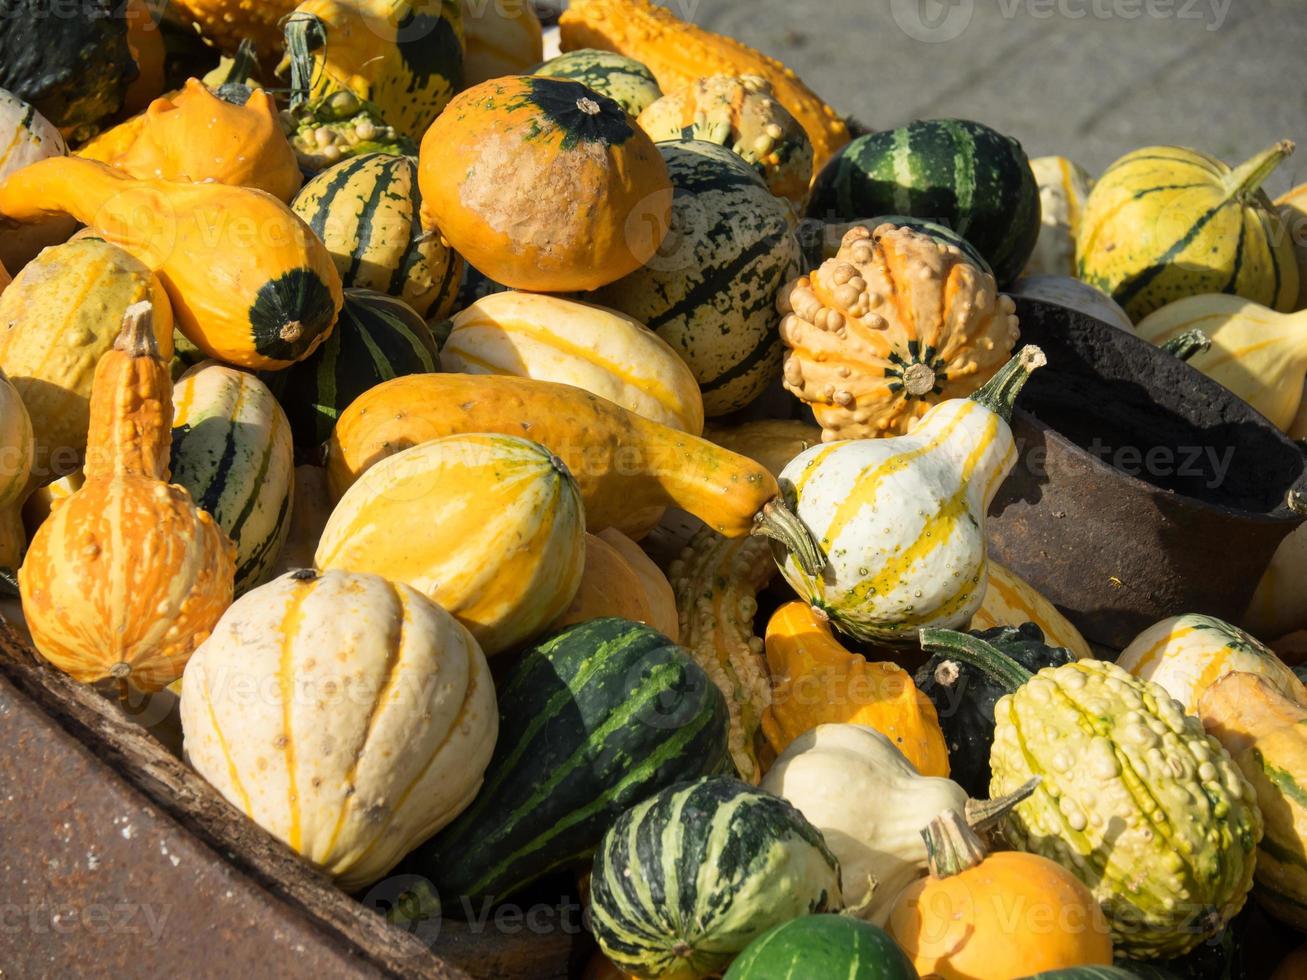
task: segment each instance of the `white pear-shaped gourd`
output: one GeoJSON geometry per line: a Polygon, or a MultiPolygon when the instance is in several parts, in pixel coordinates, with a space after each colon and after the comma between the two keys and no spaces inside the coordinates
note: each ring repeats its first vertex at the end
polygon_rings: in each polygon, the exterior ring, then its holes
{"type": "Polygon", "coordinates": [[[986,511],[998,488],[1017,460],[1017,448],[1008,422],[1016,397],[1032,371],[1046,362],[1038,347],[1026,346],[970,398],[942,401],[927,412],[909,434],[892,438],[839,441],[813,447],[794,458],[781,472],[781,486],[805,535],[763,519],[757,531],[777,540],[777,562],[785,578],[805,601],[824,612],[842,632],[863,640],[909,640],[924,626],[963,626],[980,607],[987,585],[986,511]],[[815,565],[804,553],[804,537],[810,537],[821,553],[815,565]]]}
{"type": "Polygon", "coordinates": [[[185,667],[180,710],[186,758],[230,803],[334,879],[345,891],[363,887],[379,879],[406,854],[462,812],[478,791],[498,734],[498,715],[493,683],[485,657],[468,630],[415,589],[373,575],[299,569],[252,590],[231,605],[185,667]]]}
{"type": "Polygon", "coordinates": [[[922,831],[936,818],[950,809],[963,812],[969,825],[980,829],[996,821],[1035,788],[1034,781],[1011,796],[993,802],[970,800],[961,786],[946,778],[922,776],[886,736],[867,726],[855,724],[822,724],[798,737],[783,751],[762,781],[761,788],[789,801],[817,828],[839,861],[845,906],[872,922],[883,926],[901,889],[927,873],[927,853],[922,831]]]}
{"type": "Polygon", "coordinates": [[[1136,334],[1159,346],[1188,331],[1201,330],[1211,341],[1211,348],[1188,358],[1188,363],[1241,397],[1283,432],[1290,429],[1299,411],[1307,377],[1307,311],[1287,315],[1240,297],[1224,294],[1204,294],[1179,300],[1151,313],[1136,325],[1136,334]]]}
{"type": "Polygon", "coordinates": [[[1024,276],[1043,275],[1072,276],[1075,271],[1076,235],[1083,207],[1093,185],[1093,180],[1085,169],[1070,159],[1060,156],[1048,156],[1031,159],[1030,165],[1039,189],[1041,212],[1041,224],[1035,247],[1025,268],[1024,276]]]}

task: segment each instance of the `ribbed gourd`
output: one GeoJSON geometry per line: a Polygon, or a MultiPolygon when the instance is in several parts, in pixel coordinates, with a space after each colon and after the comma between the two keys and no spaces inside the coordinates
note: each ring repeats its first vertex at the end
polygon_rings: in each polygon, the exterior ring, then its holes
{"type": "Polygon", "coordinates": [[[1110,923],[1117,951],[1143,958],[1178,957],[1220,932],[1242,907],[1252,882],[1256,846],[1262,836],[1262,817],[1252,789],[1222,746],[1160,686],[1136,678],[1109,661],[1081,660],[1032,674],[992,646],[945,630],[924,631],[923,638],[963,662],[987,671],[1010,690],[995,706],[996,733],[991,756],[991,795],[1008,793],[1037,775],[1042,780],[1034,795],[1016,807],[1003,822],[1003,834],[1015,847],[1044,855],[1076,873],[1094,893],[1110,923]]]}
{"type": "Polygon", "coordinates": [[[591,925],[602,950],[617,966],[640,977],[691,980],[719,974],[754,939],[777,924],[797,917],[842,910],[840,868],[819,832],[788,802],[728,777],[710,777],[664,789],[623,813],[608,830],[595,855],[591,880],[591,925]]]}
{"type": "Polygon", "coordinates": [[[801,257],[791,207],[770,193],[754,169],[737,154],[717,144],[699,140],[658,144],[676,193],[664,245],[645,265],[596,292],[595,302],[620,310],[657,332],[689,365],[702,388],[705,411],[710,418],[724,415],[748,405],[773,382],[780,369],[781,347],[776,331],[776,295],[797,272],[801,257]]]}
{"type": "Polygon", "coordinates": [[[667,343],[635,319],[613,310],[560,297],[511,291],[487,295],[456,314],[440,352],[440,367],[451,373],[508,375],[573,385],[604,398],[644,418],[696,435],[703,431],[703,401],[693,373],[667,343]]]}
{"type": "Polygon", "coordinates": [[[1207,615],[1187,614],[1162,620],[1139,635],[1118,657],[1117,664],[1133,675],[1161,686],[1190,714],[1196,714],[1203,691],[1230,672],[1252,673],[1263,678],[1282,694],[1307,706],[1307,688],[1272,651],[1248,633],[1222,620],[1207,615]]]}
{"type": "Polygon", "coordinates": [[[800,521],[816,540],[827,564],[819,573],[806,570],[799,551],[781,541],[775,546],[782,574],[805,602],[820,609],[838,630],[860,639],[892,641],[911,639],[924,626],[958,626],[967,622],[981,606],[987,583],[986,511],[1004,477],[1017,461],[1016,444],[1008,422],[1016,397],[1031,373],[1046,360],[1039,348],[1026,346],[969,399],[951,399],[935,405],[905,437],[830,442],[801,453],[783,471],[780,482],[800,521]]]}
{"type": "Polygon", "coordinates": [[[560,616],[574,598],[583,573],[585,520],[578,485],[563,462],[538,443],[513,436],[469,433],[423,443],[376,464],[340,498],[324,530],[316,554],[316,567],[377,574],[411,585],[442,606],[468,628],[489,656],[533,637],[560,616]]]}
{"type": "Polygon", "coordinates": [[[770,82],[761,76],[732,74],[704,77],[690,86],[666,95],[639,113],[638,124],[656,142],[676,140],[702,140],[726,146],[756,168],[772,194],[789,199],[798,208],[805,202],[812,176],[812,148],[806,134],[795,118],[777,101],[770,82]]]}
{"type": "Polygon", "coordinates": [[[1087,171],[1074,161],[1062,156],[1047,156],[1031,159],[1030,165],[1039,190],[1041,221],[1035,247],[1022,273],[1023,277],[1040,275],[1075,276],[1075,243],[1080,217],[1094,181],[1087,171]]]}
{"type": "Polygon", "coordinates": [[[1122,156],[1103,173],[1086,200],[1077,235],[1077,277],[1108,291],[1136,323],[1158,308],[1189,296],[1219,292],[1231,293],[1283,312],[1294,310],[1299,288],[1293,245],[1261,184],[1293,150],[1292,142],[1285,139],[1234,168],[1203,152],[1176,146],[1145,147],[1122,156]]]}
{"type": "Polygon", "coordinates": [[[359,889],[383,877],[401,857],[455,817],[475,798],[495,745],[498,724],[494,686],[485,657],[470,634],[445,611],[412,588],[374,576],[302,568],[251,591],[234,603],[189,663],[183,680],[180,710],[186,758],[235,808],[327,874],[345,891],[359,889]]]}
{"type": "Polygon", "coordinates": [[[538,67],[533,73],[539,75],[576,81],[617,102],[631,117],[638,117],[643,110],[664,96],[657,81],[647,67],[637,60],[612,51],[589,49],[578,49],[556,56],[538,67]]]}
{"type": "Polygon", "coordinates": [[[797,976],[845,977],[849,980],[917,980],[918,974],[901,950],[883,930],[848,916],[830,913],[800,917],[777,926],[756,939],[734,960],[724,976],[724,980],[782,980],[797,976]]]}
{"type": "Polygon", "coordinates": [[[1188,359],[1190,364],[1240,396],[1284,432],[1291,427],[1301,406],[1307,372],[1307,311],[1284,314],[1242,297],[1215,293],[1185,297],[1157,310],[1137,323],[1136,333],[1159,346],[1189,331],[1199,329],[1211,340],[1211,348],[1188,359]]]}
{"type": "Polygon", "coordinates": [[[319,103],[340,91],[376,106],[384,120],[404,135],[417,141],[463,85],[464,32],[458,0],[304,0],[283,20],[290,79],[292,106],[319,103]]]}
{"type": "Polygon", "coordinates": [[[171,357],[173,341],[172,308],[164,288],[146,265],[114,245],[95,239],[83,239],[48,248],[24,268],[0,298],[0,366],[19,393],[30,416],[35,440],[32,483],[42,484],[78,469],[86,446],[92,383],[98,361],[114,344],[127,309],[143,300],[151,303],[156,345],[163,358],[171,357]]]}
{"type": "Polygon", "coordinates": [[[20,221],[38,220],[50,212],[64,212],[89,225],[97,235],[127,251],[155,271],[169,294],[179,329],[208,355],[243,368],[280,369],[310,354],[332,330],[342,300],[340,278],[323,244],[285,204],[262,192],[219,184],[132,179],[99,162],[73,158],[53,158],[23,169],[0,184],[0,215],[20,221]]]}
{"type": "Polygon", "coordinates": [[[38,652],[57,667],[84,683],[108,679],[146,691],[158,691],[179,677],[191,653],[207,636],[233,598],[234,546],[209,513],[197,507],[186,489],[167,483],[172,414],[172,380],[155,342],[148,303],[130,307],[115,346],[101,357],[93,381],[84,485],[55,508],[36,533],[18,575],[24,613],[38,652]]]}
{"type": "Polygon", "coordinates": [[[35,456],[35,445],[32,423],[18,391],[0,369],[0,451],[3,455],[3,465],[0,469],[0,568],[12,574],[18,569],[27,542],[21,514],[35,456]]]}
{"type": "Polygon", "coordinates": [[[366,288],[399,298],[423,316],[438,320],[452,311],[463,269],[462,260],[434,226],[423,221],[416,163],[411,157],[386,153],[371,153],[352,157],[316,175],[295,198],[291,207],[325,243],[346,288],[366,288]]]}
{"type": "Polygon", "coordinates": [[[965,238],[945,225],[925,219],[896,214],[886,214],[874,217],[848,220],[816,222],[808,221],[801,226],[800,232],[804,237],[803,243],[810,270],[819,267],[823,261],[836,257],[848,232],[860,226],[873,230],[887,223],[898,228],[906,228],[945,244],[956,246],[964,258],[983,272],[993,275],[990,265],[981,253],[965,238]]]}
{"type": "MultiPolygon", "coordinates": [[[[620,533],[609,527],[599,535],[586,533],[584,568],[578,589],[570,605],[548,628],[550,632],[598,618],[616,617],[650,626],[675,643],[680,634],[671,587],[655,564],[649,563],[659,578],[649,579],[636,570],[628,558],[632,553],[611,542],[620,533]],[[651,588],[659,589],[658,594],[651,594],[651,588]]],[[[631,542],[636,552],[640,547],[631,542]]]]}
{"type": "Polygon", "coordinates": [[[282,548],[290,525],[293,488],[294,464],[290,425],[271,391],[254,375],[210,361],[186,373],[174,384],[170,466],[173,481],[187,489],[198,506],[209,513],[236,545],[235,591],[238,596],[267,578],[282,548]]]}
{"type": "Polygon", "coordinates": [[[812,407],[827,441],[902,434],[938,401],[970,395],[1006,361],[1019,335],[1012,299],[997,293],[993,277],[968,261],[960,250],[909,228],[884,223],[872,229],[860,225],[846,233],[837,256],[783,288],[776,299],[781,314],[780,335],[785,344],[784,381],[786,388],[812,407]]]}

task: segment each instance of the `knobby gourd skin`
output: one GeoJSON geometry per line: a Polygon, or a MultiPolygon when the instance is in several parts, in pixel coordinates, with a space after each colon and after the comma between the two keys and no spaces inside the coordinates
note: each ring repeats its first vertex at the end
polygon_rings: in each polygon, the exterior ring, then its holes
{"type": "Polygon", "coordinates": [[[188,338],[210,356],[243,368],[281,369],[309,355],[330,333],[342,303],[341,282],[330,255],[315,235],[284,203],[261,191],[215,183],[191,183],[133,179],[100,162],[76,158],[52,158],[23,169],[0,184],[0,215],[20,222],[35,221],[51,213],[66,213],[91,227],[96,235],[132,254],[156,272],[169,295],[177,325],[188,338]]]}
{"type": "Polygon", "coordinates": [[[780,493],[774,477],[761,465],[694,436],[645,420],[599,397],[571,386],[502,376],[444,374],[398,377],[366,392],[342,413],[327,446],[330,489],[338,499],[368,468],[384,458],[424,442],[456,433],[494,432],[522,436],[543,444],[561,459],[578,482],[584,502],[587,527],[594,532],[610,526],[626,531],[632,516],[655,506],[680,506],[726,536],[739,537],[751,532],[756,514],[780,493]]]}
{"type": "Polygon", "coordinates": [[[183,680],[180,712],[186,758],[234,807],[328,874],[346,891],[362,888],[381,878],[408,852],[453,819],[475,798],[495,743],[498,724],[494,687],[485,657],[470,634],[447,613],[413,589],[370,575],[298,570],[251,591],[234,603],[189,663],[183,680]]]}
{"type": "Polygon", "coordinates": [[[585,554],[585,518],[577,485],[564,464],[538,443],[514,436],[473,432],[425,442],[378,463],[341,497],[323,532],[316,554],[315,566],[378,574],[409,584],[437,602],[468,628],[488,655],[499,653],[540,633],[570,606],[582,579],[585,554]]]}
{"type": "Polygon", "coordinates": [[[281,26],[281,20],[295,8],[296,0],[177,0],[169,5],[170,13],[186,24],[195,26],[203,36],[228,55],[235,54],[241,41],[249,39],[253,43],[260,57],[269,60],[280,54],[283,40],[281,26]]]}
{"type": "Polygon", "coordinates": [[[205,639],[233,597],[235,547],[207,512],[196,506],[186,489],[167,483],[172,417],[172,384],[168,366],[157,354],[148,303],[130,308],[116,346],[101,357],[93,384],[85,482],[72,496],[60,502],[36,533],[18,575],[24,613],[37,650],[54,665],[82,682],[111,678],[145,691],[157,691],[178,678],[194,648],[205,639]]]}

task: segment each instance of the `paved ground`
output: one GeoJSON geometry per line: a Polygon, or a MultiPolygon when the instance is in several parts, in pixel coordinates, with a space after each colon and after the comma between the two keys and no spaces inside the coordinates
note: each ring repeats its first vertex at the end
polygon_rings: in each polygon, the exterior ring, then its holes
{"type": "Polygon", "coordinates": [[[1299,150],[1266,185],[1273,195],[1307,179],[1307,2],[1301,0],[751,0],[668,0],[674,10],[702,25],[732,35],[784,60],[833,105],[878,130],[914,119],[951,116],[976,119],[1020,139],[1030,156],[1063,153],[1096,173],[1120,155],[1143,144],[1174,143],[1196,147],[1234,164],[1286,135],[1299,143],[1299,150]]]}

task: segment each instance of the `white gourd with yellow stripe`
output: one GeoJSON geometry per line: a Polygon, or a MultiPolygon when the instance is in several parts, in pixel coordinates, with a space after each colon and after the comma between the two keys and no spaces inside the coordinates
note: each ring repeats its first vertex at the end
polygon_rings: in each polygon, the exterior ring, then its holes
{"type": "Polygon", "coordinates": [[[1293,244],[1294,253],[1299,272],[1299,291],[1295,309],[1301,310],[1307,307],[1307,182],[1296,186],[1275,200],[1275,204],[1285,229],[1288,233],[1293,244]]]}
{"type": "Polygon", "coordinates": [[[450,373],[506,375],[569,384],[603,397],[647,419],[699,436],[703,429],[704,413],[700,389],[691,370],[668,344],[633,318],[611,309],[553,296],[512,291],[486,295],[456,315],[440,354],[442,370],[450,373]]]}
{"type": "Polygon", "coordinates": [[[958,627],[968,622],[980,607],[987,585],[986,509],[1019,455],[1008,420],[1017,395],[1032,371],[1045,362],[1040,349],[1027,346],[969,399],[950,399],[933,406],[906,436],[833,442],[804,451],[783,470],[780,481],[799,518],[818,543],[828,564],[818,575],[807,572],[783,542],[778,548],[778,563],[787,581],[809,604],[823,611],[840,630],[861,640],[910,640],[922,626],[958,627]]]}
{"type": "Polygon", "coordinates": [[[465,628],[414,589],[371,575],[303,570],[286,574],[236,600],[188,662],[183,679],[180,711],[186,758],[232,805],[329,875],[346,891],[364,887],[382,877],[409,851],[448,823],[474,799],[497,739],[498,719],[493,684],[483,652],[465,628]]]}
{"type": "Polygon", "coordinates": [[[1283,314],[1246,299],[1224,294],[1206,294],[1181,300],[1158,309],[1138,323],[1136,333],[1158,346],[1187,331],[1199,329],[1211,339],[1211,348],[1189,358],[1188,363],[1238,395],[1283,431],[1293,424],[1301,404],[1307,372],[1307,312],[1283,314]]]}
{"type": "Polygon", "coordinates": [[[1237,671],[1260,675],[1287,697],[1307,706],[1307,690],[1290,669],[1271,650],[1247,633],[1220,619],[1200,614],[1188,614],[1161,621],[1140,634],[1120,655],[1116,663],[1134,676],[1159,685],[1179,703],[1187,714],[1196,715],[1199,699],[1205,690],[1226,674],[1237,671]]]}
{"type": "Polygon", "coordinates": [[[580,585],[585,555],[583,506],[577,483],[561,461],[542,445],[519,437],[491,434],[454,435],[423,443],[374,464],[340,499],[327,522],[316,552],[316,567],[378,574],[418,589],[465,624],[490,656],[533,637],[566,611],[580,585]]]}
{"type": "Polygon", "coordinates": [[[1034,250],[1022,275],[1050,275],[1071,276],[1075,275],[1075,235],[1083,205],[1093,185],[1093,180],[1085,169],[1062,155],[1030,159],[1030,165],[1039,189],[1041,210],[1041,225],[1034,250]]]}
{"type": "Polygon", "coordinates": [[[1093,659],[1093,653],[1078,629],[1046,598],[1016,573],[991,559],[989,563],[988,584],[980,607],[972,619],[969,629],[975,631],[986,630],[1002,626],[1018,627],[1029,621],[1040,627],[1048,645],[1067,649],[1078,659],[1093,659]]]}
{"type": "Polygon", "coordinates": [[[1301,525],[1287,536],[1279,545],[1259,584],[1242,621],[1249,631],[1266,641],[1272,642],[1300,630],[1307,630],[1307,525],[1301,525]]]}
{"type": "MultiPolygon", "coordinates": [[[[0,181],[15,171],[47,158],[67,155],[66,143],[60,131],[29,104],[6,90],[0,88],[0,181]]],[[[44,247],[64,241],[73,233],[77,223],[63,215],[53,215],[34,225],[6,227],[0,238],[0,262],[6,263],[10,273],[16,273],[44,247]]]]}

